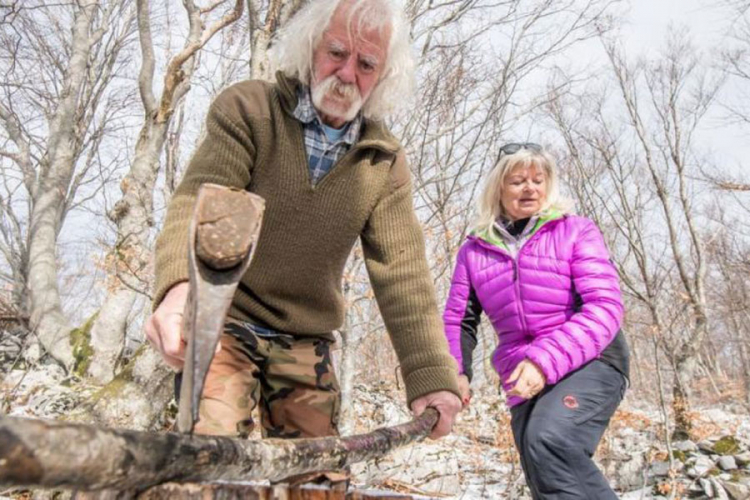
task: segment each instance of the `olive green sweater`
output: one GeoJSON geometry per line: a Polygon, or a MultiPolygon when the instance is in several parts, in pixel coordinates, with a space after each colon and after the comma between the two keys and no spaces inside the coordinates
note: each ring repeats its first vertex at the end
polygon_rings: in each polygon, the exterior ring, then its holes
{"type": "Polygon", "coordinates": [[[187,280],[187,232],[197,190],[203,182],[246,188],[267,200],[260,238],[251,264],[239,286],[229,313],[233,317],[259,321],[274,329],[306,335],[328,336],[344,322],[345,306],[341,288],[344,266],[357,238],[361,238],[367,270],[378,304],[401,366],[409,401],[436,390],[449,390],[457,394],[455,360],[449,355],[425,254],[423,234],[413,208],[410,175],[403,148],[381,123],[366,119],[360,139],[315,186],[310,184],[302,124],[291,115],[296,105],[296,82],[279,75],[277,85],[259,81],[248,81],[234,85],[218,96],[211,106],[206,120],[206,133],[170,203],[164,227],[156,244],[156,305],[172,285],[187,280]]]}

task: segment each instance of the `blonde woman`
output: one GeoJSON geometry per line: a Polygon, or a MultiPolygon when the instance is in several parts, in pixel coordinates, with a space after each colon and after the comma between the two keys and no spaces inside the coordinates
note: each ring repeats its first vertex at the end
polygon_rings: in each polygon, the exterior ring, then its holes
{"type": "Polygon", "coordinates": [[[617,272],[610,260],[602,235],[592,221],[569,213],[569,204],[560,196],[554,158],[536,143],[512,143],[501,147],[499,159],[487,180],[478,205],[478,216],[474,230],[460,249],[444,314],[445,330],[451,353],[458,362],[463,403],[469,405],[472,352],[477,342],[477,329],[482,311],[487,314],[499,340],[492,362],[502,381],[512,416],[511,425],[527,482],[535,499],[602,499],[617,498],[591,457],[624,393],[628,371],[628,350],[620,330],[623,308],[617,272]]]}

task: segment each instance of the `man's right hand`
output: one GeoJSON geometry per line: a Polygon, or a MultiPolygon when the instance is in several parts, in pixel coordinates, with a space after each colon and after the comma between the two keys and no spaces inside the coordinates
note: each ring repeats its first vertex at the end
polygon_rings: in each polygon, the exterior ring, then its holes
{"type": "Polygon", "coordinates": [[[469,406],[472,395],[470,387],[470,382],[467,376],[461,373],[458,377],[458,385],[459,391],[461,395],[461,401],[464,409],[469,406]]]}
{"type": "Polygon", "coordinates": [[[178,371],[182,369],[184,363],[186,344],[183,338],[182,331],[183,314],[187,300],[189,289],[189,282],[181,282],[171,288],[167,293],[161,303],[147,321],[145,327],[145,334],[151,344],[160,354],[168,365],[178,371]]]}

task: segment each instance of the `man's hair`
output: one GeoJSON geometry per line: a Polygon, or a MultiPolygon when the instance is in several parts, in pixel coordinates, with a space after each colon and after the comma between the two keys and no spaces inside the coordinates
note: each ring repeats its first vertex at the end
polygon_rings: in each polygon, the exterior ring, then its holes
{"type": "Polygon", "coordinates": [[[296,78],[305,85],[310,85],[314,50],[320,41],[338,7],[343,5],[347,9],[349,29],[355,28],[359,33],[363,29],[376,29],[384,33],[391,33],[379,81],[364,104],[363,113],[366,118],[382,119],[411,96],[414,85],[414,62],[411,51],[409,29],[402,9],[389,0],[312,0],[292,18],[280,32],[270,54],[275,67],[289,77],[296,78]]]}
{"type": "Polygon", "coordinates": [[[493,226],[498,217],[507,217],[502,202],[502,187],[506,178],[514,168],[535,166],[543,171],[547,180],[546,199],[540,210],[536,215],[543,215],[551,211],[570,213],[574,204],[560,194],[555,158],[551,154],[544,150],[538,152],[523,148],[512,154],[503,154],[491,171],[488,176],[477,204],[477,216],[472,229],[478,232],[493,231],[493,226]]]}

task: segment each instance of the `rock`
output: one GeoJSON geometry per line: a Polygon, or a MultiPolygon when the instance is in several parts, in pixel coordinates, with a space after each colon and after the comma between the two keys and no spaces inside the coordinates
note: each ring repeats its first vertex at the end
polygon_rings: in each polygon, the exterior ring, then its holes
{"type": "Polygon", "coordinates": [[[686,452],[697,452],[699,448],[694,442],[689,440],[679,441],[672,443],[672,448],[679,451],[686,452]]]}
{"type": "Polygon", "coordinates": [[[705,456],[701,455],[695,458],[695,462],[688,468],[687,473],[690,477],[696,478],[705,476],[710,470],[714,468],[715,464],[711,459],[705,456]]]}
{"type": "Polygon", "coordinates": [[[710,480],[701,477],[698,480],[699,485],[705,494],[708,498],[714,498],[714,490],[713,485],[710,480]]]}
{"type": "Polygon", "coordinates": [[[660,477],[664,477],[668,476],[670,468],[669,462],[663,461],[656,461],[652,462],[649,468],[649,475],[660,477]]]}
{"type": "Polygon", "coordinates": [[[730,455],[726,455],[728,456],[723,456],[718,459],[717,464],[722,470],[727,471],[733,470],[737,469],[737,464],[734,457],[730,455]]]}
{"type": "Polygon", "coordinates": [[[615,489],[619,491],[629,491],[642,488],[647,484],[653,483],[654,477],[644,477],[649,465],[648,452],[652,446],[654,437],[650,432],[638,431],[631,428],[626,428],[609,438],[610,445],[607,453],[599,456],[605,476],[609,479],[615,489]]]}
{"type": "Polygon", "coordinates": [[[733,436],[724,436],[715,443],[713,447],[713,452],[722,455],[730,455],[738,453],[741,451],[741,446],[738,440],[733,436]]]}
{"type": "Polygon", "coordinates": [[[364,464],[360,467],[353,467],[353,471],[359,479],[369,485],[376,485],[387,481],[393,483],[411,485],[417,493],[431,497],[458,495],[461,491],[461,485],[458,478],[459,474],[459,461],[454,451],[443,447],[439,444],[421,443],[413,446],[400,449],[373,464],[364,464]]]}
{"type": "Polygon", "coordinates": [[[630,491],[619,496],[620,500],[640,500],[648,498],[653,498],[651,494],[652,487],[647,487],[634,491],[630,491]]]}
{"type": "Polygon", "coordinates": [[[697,444],[698,448],[702,451],[706,453],[713,453],[714,451],[714,441],[713,441],[707,439],[700,441],[697,444]]]}
{"type": "Polygon", "coordinates": [[[745,452],[735,455],[734,456],[736,463],[740,466],[745,466],[750,465],[750,451],[745,451],[745,452]]]}
{"type": "Polygon", "coordinates": [[[731,481],[727,481],[722,483],[722,485],[729,495],[733,500],[750,500],[750,486],[746,485],[736,482],[731,481]]]}
{"type": "MultiPolygon", "coordinates": [[[[605,472],[606,477],[610,480],[614,488],[623,491],[627,491],[644,485],[644,476],[643,472],[646,467],[646,460],[643,454],[633,454],[626,460],[614,461],[610,461],[606,466],[602,468],[605,472]]],[[[654,475],[647,478],[648,484],[653,484],[654,480],[654,475]]]]}
{"type": "Polygon", "coordinates": [[[716,498],[720,500],[730,500],[728,495],[722,486],[719,481],[713,478],[709,480],[713,488],[713,498],[716,498]]]}
{"type": "Polygon", "coordinates": [[[732,481],[724,481],[722,485],[729,495],[732,500],[750,500],[750,486],[732,481]]]}

